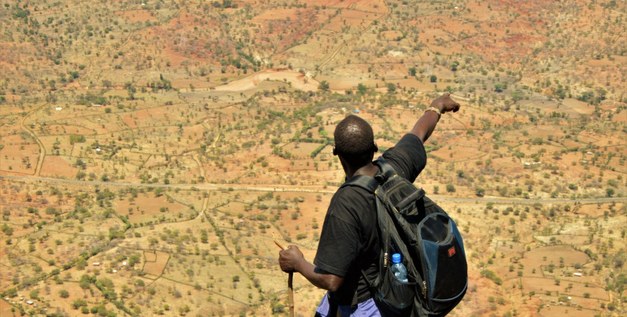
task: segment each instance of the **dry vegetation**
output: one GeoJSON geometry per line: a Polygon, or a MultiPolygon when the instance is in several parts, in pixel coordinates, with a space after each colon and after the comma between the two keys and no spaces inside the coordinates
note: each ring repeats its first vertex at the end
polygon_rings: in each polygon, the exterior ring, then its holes
{"type": "MultiPolygon", "coordinates": [[[[343,178],[339,162],[331,155],[333,126],[348,113],[356,113],[372,122],[380,148],[388,148],[412,126],[432,98],[448,90],[464,105],[460,113],[444,116],[428,145],[429,165],[416,182],[455,217],[465,238],[471,279],[469,292],[452,316],[620,316],[625,314],[627,194],[626,102],[625,1],[394,1],[372,0],[284,1],[63,1],[0,1],[0,209],[2,213],[0,259],[0,315],[202,316],[287,314],[286,275],[278,270],[276,241],[298,244],[312,260],[328,202],[343,178]]],[[[298,276],[295,280],[297,314],[309,317],[323,292],[298,276]]]]}

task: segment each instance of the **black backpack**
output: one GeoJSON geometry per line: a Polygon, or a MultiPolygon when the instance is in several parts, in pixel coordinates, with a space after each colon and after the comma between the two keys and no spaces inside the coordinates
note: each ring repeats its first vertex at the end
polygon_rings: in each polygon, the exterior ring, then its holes
{"type": "Polygon", "coordinates": [[[398,175],[390,164],[381,157],[375,161],[382,172],[373,177],[358,175],[346,182],[342,186],[358,186],[376,194],[378,229],[382,248],[378,274],[374,281],[369,280],[362,270],[362,274],[368,283],[375,301],[383,316],[444,316],[460,302],[465,294],[468,282],[466,257],[462,238],[455,223],[442,208],[426,197],[423,190],[417,188],[406,179],[398,175]],[[391,271],[391,257],[392,253],[400,253],[408,274],[408,283],[399,282],[391,271]]]}

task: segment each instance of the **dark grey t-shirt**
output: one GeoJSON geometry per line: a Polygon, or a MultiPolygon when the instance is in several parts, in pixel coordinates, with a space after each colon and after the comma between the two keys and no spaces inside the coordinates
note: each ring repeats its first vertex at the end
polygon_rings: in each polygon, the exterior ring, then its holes
{"type": "MultiPolygon", "coordinates": [[[[375,196],[361,187],[347,186],[338,190],[333,196],[325,218],[314,263],[317,271],[333,274],[344,278],[344,284],[331,296],[341,305],[350,305],[356,291],[359,299],[369,298],[369,291],[366,282],[361,275],[362,269],[371,281],[377,276],[377,262],[380,250],[378,239],[375,196]]],[[[383,156],[394,168],[399,175],[413,182],[426,165],[426,152],[421,141],[414,134],[406,134],[394,147],[387,150],[383,156]]]]}

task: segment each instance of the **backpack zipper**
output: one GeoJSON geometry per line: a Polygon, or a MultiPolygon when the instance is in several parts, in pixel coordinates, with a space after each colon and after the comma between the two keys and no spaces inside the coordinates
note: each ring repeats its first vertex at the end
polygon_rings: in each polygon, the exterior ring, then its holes
{"type": "Polygon", "coordinates": [[[427,286],[426,281],[423,280],[422,283],[422,293],[424,298],[426,299],[427,297],[427,286]]]}

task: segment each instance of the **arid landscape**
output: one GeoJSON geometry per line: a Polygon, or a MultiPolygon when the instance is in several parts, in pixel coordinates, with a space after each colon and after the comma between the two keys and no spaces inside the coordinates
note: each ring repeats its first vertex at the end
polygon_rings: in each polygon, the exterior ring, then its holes
{"type": "MultiPolygon", "coordinates": [[[[270,0],[2,1],[0,7],[0,275],[0,316],[288,316],[287,275],[278,268],[278,244],[297,244],[312,261],[328,203],[344,177],[340,163],[332,154],[334,125],[348,114],[357,114],[372,123],[379,148],[387,149],[412,127],[434,97],[448,91],[463,106],[457,114],[445,114],[427,145],[429,163],[416,182],[455,219],[464,237],[470,277],[468,293],[450,316],[556,316],[585,317],[626,315],[627,253],[627,90],[626,1],[532,1],[494,0],[425,1],[393,0],[270,0]]],[[[296,316],[311,316],[323,293],[298,274],[294,278],[296,316]]]]}

